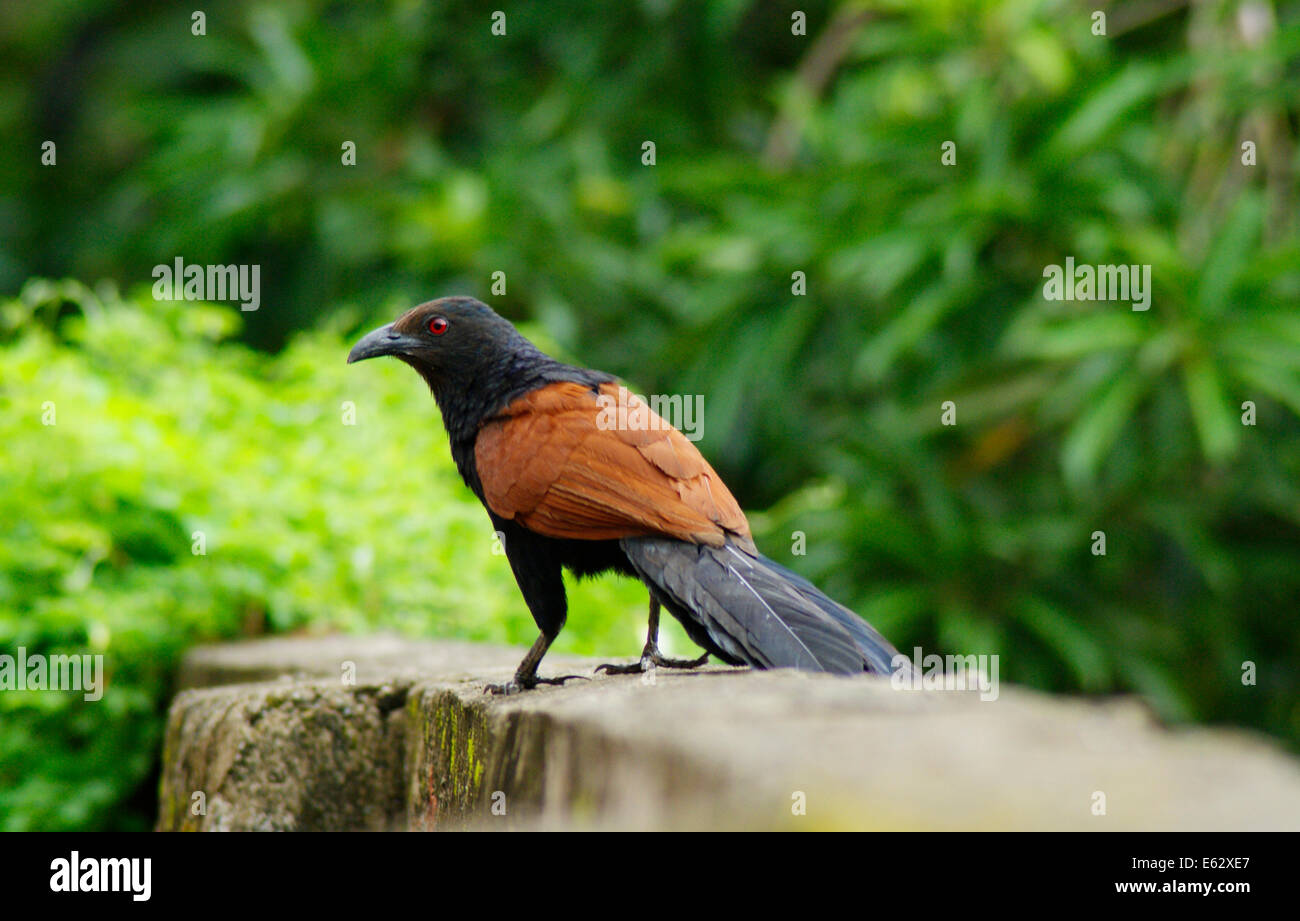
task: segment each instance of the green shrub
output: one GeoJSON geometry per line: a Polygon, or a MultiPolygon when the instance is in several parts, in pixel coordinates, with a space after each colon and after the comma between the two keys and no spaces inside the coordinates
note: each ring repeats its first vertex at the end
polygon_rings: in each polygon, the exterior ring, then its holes
{"type": "MultiPolygon", "coordinates": [[[[207,304],[120,299],[110,290],[93,293],[80,285],[33,282],[19,298],[0,304],[0,445],[0,651],[103,654],[108,688],[101,702],[86,702],[77,692],[0,692],[0,827],[10,830],[141,826],[148,820],[161,723],[177,657],[191,643],[267,632],[396,629],[410,633],[527,645],[537,635],[503,556],[494,555],[491,522],[455,472],[435,406],[419,378],[396,361],[347,367],[348,342],[334,322],[298,338],[275,359],[222,340],[236,332],[237,315],[207,304]],[[345,400],[355,405],[355,425],[344,425],[345,400]]],[[[556,649],[631,658],[644,640],[644,589],[624,579],[582,583],[570,591],[572,617],[556,649]]]]}

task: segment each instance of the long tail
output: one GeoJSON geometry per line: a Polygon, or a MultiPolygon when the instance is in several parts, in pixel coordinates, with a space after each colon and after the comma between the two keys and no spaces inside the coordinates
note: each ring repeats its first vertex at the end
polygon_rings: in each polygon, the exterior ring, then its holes
{"type": "Polygon", "coordinates": [[[665,538],[627,538],[620,542],[630,562],[658,600],[682,622],[691,638],[725,661],[762,668],[788,667],[845,674],[868,672],[889,675],[896,650],[884,637],[855,613],[827,597],[804,578],[760,555],[729,542],[718,548],[665,538]]]}

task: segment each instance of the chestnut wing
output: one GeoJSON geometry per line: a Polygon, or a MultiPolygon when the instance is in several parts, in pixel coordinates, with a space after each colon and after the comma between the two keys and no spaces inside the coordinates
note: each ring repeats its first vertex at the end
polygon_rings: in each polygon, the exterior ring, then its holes
{"type": "Polygon", "coordinates": [[[692,442],[650,410],[639,398],[615,384],[600,385],[600,401],[590,388],[574,382],[560,382],[525,394],[479,428],[474,457],[488,507],[496,514],[547,536],[595,540],[658,535],[719,547],[729,534],[752,547],[748,523],[735,499],[692,442]]]}

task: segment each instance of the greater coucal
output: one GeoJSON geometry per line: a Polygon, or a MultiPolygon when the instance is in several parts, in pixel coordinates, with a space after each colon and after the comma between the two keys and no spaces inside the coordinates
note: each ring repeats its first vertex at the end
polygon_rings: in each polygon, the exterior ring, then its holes
{"type": "Polygon", "coordinates": [[[562,568],[582,577],[611,570],[643,580],[650,592],[649,633],[640,661],[630,666],[606,666],[611,672],[700,665],[712,654],[726,663],[764,668],[787,667],[838,673],[889,673],[896,649],[858,615],[822,594],[810,582],[758,553],[744,514],[725,485],[693,444],[605,373],[564,364],[542,353],[508,322],[473,297],[446,297],[411,309],[394,322],[368,333],[350,350],[348,363],[389,354],[412,366],[428,383],[442,414],[453,458],[463,479],[486,508],[540,634],[509,683],[489,690],[506,693],[567,680],[538,678],[537,666],[566,621],[567,607],[562,568]],[[696,661],[663,658],[657,646],[659,605],[676,616],[692,640],[708,652],[696,661]]]}

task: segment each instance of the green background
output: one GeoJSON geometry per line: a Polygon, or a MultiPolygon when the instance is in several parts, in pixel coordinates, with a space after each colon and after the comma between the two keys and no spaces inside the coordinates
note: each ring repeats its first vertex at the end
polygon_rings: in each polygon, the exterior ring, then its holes
{"type": "MultiPolygon", "coordinates": [[[[528,4],[506,9],[506,36],[491,35],[491,3],[207,2],[205,35],[192,35],[191,8],[169,2],[55,1],[0,6],[0,580],[0,650],[104,653],[111,691],[96,705],[64,693],[0,692],[0,828],[144,828],[152,821],[159,733],[176,658],[189,643],[272,632],[381,629],[525,644],[535,633],[482,511],[453,471],[435,408],[419,378],[395,362],[343,365],[351,340],[411,305],[450,292],[478,295],[562,358],[615,372],[641,393],[704,394],[703,449],[748,510],[761,548],[859,611],[904,649],[1001,656],[1001,679],[1061,692],[1138,692],[1167,720],[1244,724],[1300,744],[1300,237],[1297,233],[1300,8],[1270,3],[1107,4],[1106,35],[1094,35],[1093,5],[1058,2],[802,3],[808,34],[792,34],[791,5],[742,1],[528,4]],[[188,263],[261,265],[261,309],[153,300],[151,270],[180,257],[188,263]],[[1044,300],[1042,269],[1072,256],[1079,263],[1152,265],[1152,306],[1044,300]],[[956,426],[940,424],[943,402],[956,403],[956,426]],[[57,165],[41,165],[43,142],[55,142],[57,165]],[[356,143],[356,166],[341,163],[343,142],[356,143]],[[506,294],[491,294],[492,273],[505,272],[506,294]],[[1106,532],[1106,556],[1092,553],[1094,531],[1106,532]]],[[[644,590],[624,580],[579,586],[558,648],[619,659],[635,654],[644,634],[644,590]]]]}

